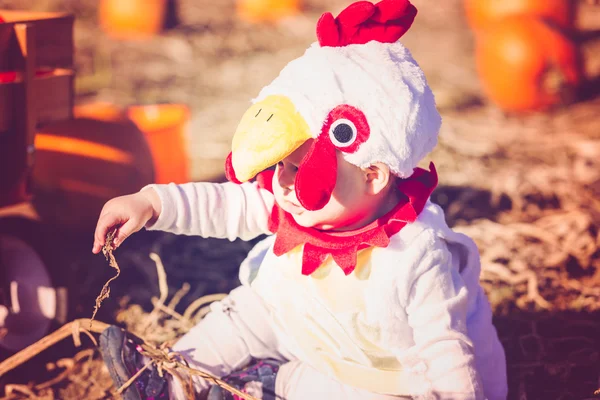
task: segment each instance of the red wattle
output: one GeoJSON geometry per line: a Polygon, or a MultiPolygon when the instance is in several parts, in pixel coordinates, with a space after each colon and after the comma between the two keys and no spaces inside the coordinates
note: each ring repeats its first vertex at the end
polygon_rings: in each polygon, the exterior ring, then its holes
{"type": "Polygon", "coordinates": [[[335,187],[337,176],[337,166],[336,149],[329,139],[328,135],[321,134],[313,143],[309,151],[300,164],[295,181],[295,188],[297,199],[304,208],[310,211],[322,209],[329,201],[332,193],[335,187]]]}
{"type": "Polygon", "coordinates": [[[225,170],[226,178],[230,181],[237,184],[241,184],[241,183],[236,177],[234,169],[232,163],[232,154],[231,151],[227,157],[225,165],[225,170]]]}

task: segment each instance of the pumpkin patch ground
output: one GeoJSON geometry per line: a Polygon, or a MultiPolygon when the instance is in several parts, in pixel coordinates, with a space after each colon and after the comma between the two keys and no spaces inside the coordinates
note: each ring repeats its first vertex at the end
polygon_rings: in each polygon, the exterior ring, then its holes
{"type": "MultiPolygon", "coordinates": [[[[582,91],[574,103],[540,112],[516,115],[499,109],[488,98],[477,73],[475,36],[469,25],[463,0],[414,0],[419,12],[413,27],[402,39],[425,71],[444,120],[438,148],[430,155],[440,174],[440,185],[431,198],[443,207],[450,225],[474,238],[482,253],[482,282],[494,309],[494,321],[507,354],[510,399],[530,400],[547,399],[578,400],[600,398],[593,393],[600,388],[600,134],[600,39],[582,45],[582,91]]],[[[191,180],[223,180],[223,167],[233,133],[250,100],[292,59],[299,56],[315,38],[315,22],[323,11],[339,12],[350,1],[334,0],[310,0],[299,3],[297,12],[276,21],[251,22],[238,16],[235,0],[168,0],[165,10],[177,14],[177,24],[144,41],[111,37],[98,22],[97,0],[0,0],[0,8],[43,8],[76,13],[77,103],[103,102],[122,107],[145,104],[175,103],[188,105],[190,117],[186,132],[191,180]]],[[[142,231],[129,238],[114,254],[122,272],[110,285],[111,296],[103,301],[95,320],[123,325],[151,343],[159,344],[184,334],[206,311],[207,295],[225,293],[239,284],[236,270],[254,242],[218,240],[142,231]]],[[[119,398],[92,342],[81,334],[82,347],[75,347],[71,339],[63,340],[3,376],[0,369],[0,399],[98,399],[119,398]]],[[[115,274],[102,255],[91,255],[92,231],[74,232],[68,223],[61,227],[60,213],[55,215],[46,237],[62,260],[50,269],[51,276],[69,276],[69,320],[91,317],[95,299],[104,283],[115,274]]],[[[600,30],[600,6],[581,0],[573,22],[577,29],[600,30]]],[[[521,93],[531,95],[532,82],[501,92],[510,101],[522,101],[521,93]]],[[[475,24],[481,24],[495,10],[480,1],[475,24]]],[[[505,4],[528,5],[546,16],[545,1],[512,1],[505,4]]],[[[546,35],[552,49],[561,44],[546,35]]],[[[245,2],[257,8],[261,0],[245,2]]],[[[0,361],[10,354],[0,350],[0,361]]],[[[75,212],[63,218],[70,223],[75,212]]]]}

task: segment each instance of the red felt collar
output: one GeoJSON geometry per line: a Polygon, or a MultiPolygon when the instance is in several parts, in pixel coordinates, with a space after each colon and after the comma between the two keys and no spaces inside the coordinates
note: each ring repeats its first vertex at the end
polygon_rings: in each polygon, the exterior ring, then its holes
{"type": "MultiPolygon", "coordinates": [[[[310,275],[331,255],[336,264],[340,266],[347,276],[356,268],[357,251],[370,247],[387,247],[391,237],[408,224],[415,221],[438,183],[438,177],[434,164],[430,162],[429,171],[417,167],[411,177],[400,181],[398,187],[405,197],[390,212],[365,227],[351,231],[338,232],[324,231],[313,228],[306,228],[298,225],[290,214],[284,211],[275,203],[269,221],[269,230],[277,234],[273,251],[279,257],[300,245],[304,245],[302,264],[302,275],[310,275]]],[[[272,183],[273,171],[266,171],[256,176],[259,186],[272,192],[272,183]]]]}

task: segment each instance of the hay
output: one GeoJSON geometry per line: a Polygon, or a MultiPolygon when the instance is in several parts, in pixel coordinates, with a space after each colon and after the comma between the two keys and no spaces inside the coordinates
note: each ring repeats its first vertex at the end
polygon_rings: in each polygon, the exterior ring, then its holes
{"type": "MultiPolygon", "coordinates": [[[[145,313],[138,305],[127,305],[116,317],[117,321],[124,323],[129,332],[140,339],[143,354],[152,360],[144,368],[154,365],[162,376],[166,372],[180,380],[188,398],[194,398],[191,376],[198,376],[246,400],[258,400],[253,397],[238,390],[215,376],[189,367],[184,359],[177,353],[170,350],[170,346],[177,337],[185,333],[207,313],[203,312],[209,304],[225,297],[225,294],[212,295],[201,297],[188,306],[183,315],[176,312],[175,308],[181,299],[189,289],[189,284],[185,284],[172,298],[167,305],[168,293],[167,277],[160,257],[152,252],[149,256],[155,261],[159,279],[160,299],[153,298],[154,309],[149,313],[145,313]]],[[[64,358],[46,366],[49,372],[64,369],[56,376],[39,384],[20,385],[10,384],[5,386],[5,395],[0,400],[18,400],[27,399],[34,400],[79,399],[98,400],[110,398],[120,398],[120,394],[125,390],[142,374],[141,370],[120,388],[114,388],[105,366],[94,347],[80,351],[72,358],[64,358]]],[[[69,323],[13,356],[0,363],[0,376],[16,368],[71,334],[76,348],[81,346],[80,333],[85,333],[97,347],[97,342],[90,332],[101,333],[109,325],[90,319],[81,319],[69,323]],[[90,326],[89,331],[82,327],[86,324],[90,326]]],[[[118,270],[118,265],[111,251],[107,252],[111,261],[111,265],[118,270]]],[[[108,239],[105,247],[110,245],[108,239]]]]}
{"type": "MultiPolygon", "coordinates": [[[[111,397],[108,390],[111,386],[111,381],[107,371],[96,350],[91,347],[78,352],[73,358],[63,358],[53,363],[46,364],[46,369],[50,374],[60,370],[57,375],[41,383],[30,383],[26,385],[7,384],[5,388],[5,395],[0,400],[16,400],[20,399],[43,400],[66,399],[86,399],[97,400],[111,397]]],[[[29,361],[35,356],[64,339],[71,336],[76,348],[82,345],[80,334],[84,333],[90,338],[93,344],[97,345],[96,340],[84,326],[89,326],[92,332],[101,333],[108,325],[98,321],[93,321],[86,319],[79,319],[69,323],[0,363],[0,376],[3,376],[10,371],[29,361]]]]}
{"type": "Polygon", "coordinates": [[[98,352],[94,349],[80,350],[73,358],[64,358],[49,364],[45,367],[51,372],[60,371],[56,377],[40,384],[18,385],[7,385],[5,389],[6,395],[1,400],[16,400],[21,399],[42,400],[75,399],[98,399],[119,398],[111,395],[112,382],[98,352]],[[62,387],[56,389],[57,385],[62,387]]]}
{"type": "Polygon", "coordinates": [[[576,104],[566,109],[519,118],[506,116],[491,107],[482,107],[446,113],[438,149],[431,155],[441,172],[442,194],[447,216],[456,230],[471,236],[479,246],[482,262],[482,282],[491,301],[496,315],[506,315],[515,309],[525,311],[579,311],[594,312],[600,310],[600,218],[600,148],[596,126],[600,121],[598,114],[591,111],[600,107],[600,98],[589,102],[576,104]]]}
{"type": "Polygon", "coordinates": [[[102,301],[110,296],[110,283],[118,278],[121,272],[117,262],[113,254],[113,241],[116,231],[116,229],[107,234],[104,246],[103,245],[102,251],[110,266],[116,270],[116,275],[109,279],[103,286],[100,293],[97,297],[95,301],[95,305],[94,310],[92,316],[90,320],[90,325],[94,319],[101,305],[102,301]]]}

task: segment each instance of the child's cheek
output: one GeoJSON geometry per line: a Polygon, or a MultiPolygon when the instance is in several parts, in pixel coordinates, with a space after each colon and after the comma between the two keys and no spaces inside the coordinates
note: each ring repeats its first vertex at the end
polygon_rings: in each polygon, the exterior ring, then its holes
{"type": "Polygon", "coordinates": [[[279,204],[282,200],[283,195],[282,194],[283,191],[279,184],[278,178],[277,177],[275,173],[272,180],[272,187],[274,196],[277,203],[279,204]]]}

